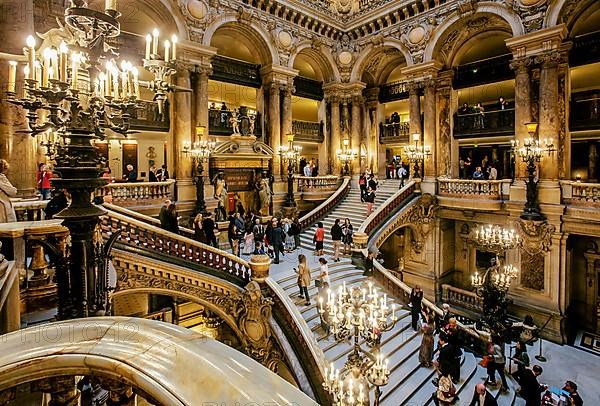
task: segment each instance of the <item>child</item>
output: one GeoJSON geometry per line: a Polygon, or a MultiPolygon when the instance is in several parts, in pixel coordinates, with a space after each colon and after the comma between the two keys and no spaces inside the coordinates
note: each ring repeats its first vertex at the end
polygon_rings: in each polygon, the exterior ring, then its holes
{"type": "Polygon", "coordinates": [[[254,247],[253,255],[265,255],[265,251],[263,246],[261,242],[260,241],[256,241],[254,245],[255,249],[254,247]]]}

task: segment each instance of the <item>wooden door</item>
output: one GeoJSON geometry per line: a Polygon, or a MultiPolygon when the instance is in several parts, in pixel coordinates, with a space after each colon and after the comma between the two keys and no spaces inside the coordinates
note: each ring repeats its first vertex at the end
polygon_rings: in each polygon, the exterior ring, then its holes
{"type": "Polygon", "coordinates": [[[125,174],[127,173],[127,165],[129,164],[133,165],[135,171],[139,174],[138,161],[138,144],[131,144],[122,144],[122,173],[125,174]]]}

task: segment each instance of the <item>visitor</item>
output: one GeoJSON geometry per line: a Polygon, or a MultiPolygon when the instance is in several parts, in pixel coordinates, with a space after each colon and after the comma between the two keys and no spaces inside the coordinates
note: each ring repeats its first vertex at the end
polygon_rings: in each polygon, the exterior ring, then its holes
{"type": "Polygon", "coordinates": [[[375,194],[372,188],[369,186],[364,200],[367,204],[367,218],[372,212],[375,199],[375,194]]]}
{"type": "Polygon", "coordinates": [[[318,222],[317,227],[317,228],[313,237],[313,241],[315,244],[315,256],[319,256],[323,255],[323,250],[325,231],[322,222],[318,222]]]}
{"type": "Polygon", "coordinates": [[[242,254],[245,255],[251,255],[254,249],[254,235],[251,229],[247,229],[246,231],[245,229],[244,242],[244,248],[242,254]]]}
{"type": "Polygon", "coordinates": [[[583,406],[583,401],[577,391],[577,384],[572,381],[568,380],[567,380],[564,387],[563,386],[563,390],[569,393],[569,402],[570,400],[569,406],[583,406]]]}
{"type": "Polygon", "coordinates": [[[39,163],[38,170],[36,176],[37,183],[37,187],[40,194],[40,200],[49,200],[51,196],[50,195],[51,187],[50,180],[52,177],[52,172],[48,170],[47,164],[43,163],[39,163]]]}
{"type": "Polygon", "coordinates": [[[388,164],[387,177],[389,179],[393,179],[395,176],[395,168],[393,160],[388,164]]]}
{"type": "Polygon", "coordinates": [[[318,163],[315,163],[312,168],[312,177],[317,177],[318,175],[318,163]]]}
{"type": "Polygon", "coordinates": [[[17,190],[10,182],[7,177],[6,174],[10,167],[9,163],[5,159],[0,159],[0,223],[15,222],[17,221],[15,211],[10,198],[16,196],[17,190]]]}
{"type": "Polygon", "coordinates": [[[112,172],[110,168],[108,166],[104,168],[101,178],[102,177],[103,179],[107,179],[109,183],[110,183],[114,182],[114,178],[112,176],[112,172]]]}
{"type": "Polygon", "coordinates": [[[327,262],[326,259],[321,257],[318,261],[320,265],[320,272],[315,283],[317,288],[319,289],[319,291],[323,289],[323,284],[326,283],[329,287],[331,283],[329,275],[327,262]]]}
{"type": "Polygon", "coordinates": [[[294,250],[296,249],[300,249],[301,243],[300,235],[301,233],[301,225],[298,218],[296,217],[295,217],[292,222],[290,229],[291,232],[293,237],[294,243],[294,250]]]}
{"type": "Polygon", "coordinates": [[[265,228],[263,224],[261,224],[260,219],[256,217],[254,226],[252,230],[254,235],[254,238],[255,242],[259,242],[263,243],[264,241],[265,232],[265,228]]]}
{"type": "Polygon", "coordinates": [[[442,375],[437,382],[437,390],[433,393],[432,398],[433,401],[436,406],[448,406],[453,404],[457,401],[458,397],[456,394],[456,388],[453,383],[450,377],[442,375]]]}
{"type": "Polygon", "coordinates": [[[331,231],[330,230],[333,246],[333,261],[338,262],[340,261],[339,255],[342,237],[343,235],[342,228],[340,225],[340,219],[335,219],[334,225],[332,226],[331,231]]]}
{"type": "Polygon", "coordinates": [[[240,239],[240,241],[245,231],[245,225],[244,221],[240,212],[235,212],[233,215],[233,221],[238,231],[240,239]]]}
{"type": "Polygon", "coordinates": [[[485,113],[484,112],[485,110],[481,102],[478,102],[474,110],[475,110],[474,129],[484,129],[485,125],[484,124],[484,117],[485,113]]]}
{"type": "Polygon", "coordinates": [[[485,384],[480,383],[475,386],[473,397],[469,406],[499,406],[494,396],[487,390],[485,384]]]}
{"type": "Polygon", "coordinates": [[[240,236],[239,234],[240,232],[235,223],[235,221],[230,221],[228,227],[228,239],[232,252],[233,256],[239,256],[239,248],[240,236]]]}
{"type": "Polygon", "coordinates": [[[367,186],[367,180],[365,175],[364,173],[360,175],[358,183],[359,183],[359,187],[361,196],[361,202],[364,202],[365,194],[366,196],[367,186]]]}
{"type": "Polygon", "coordinates": [[[467,179],[471,176],[472,158],[469,156],[468,156],[465,161],[465,165],[464,163],[465,169],[463,178],[466,179],[467,179]]]}
{"type": "Polygon", "coordinates": [[[126,169],[127,173],[123,175],[123,180],[124,178],[127,182],[132,183],[137,182],[137,173],[135,170],[133,165],[129,164],[127,164],[126,169]]]}
{"type": "Polygon", "coordinates": [[[439,374],[444,377],[450,376],[454,360],[455,352],[454,348],[447,342],[447,338],[445,334],[440,334],[438,340],[438,358],[434,363],[439,374]]]}
{"type": "Polygon", "coordinates": [[[148,173],[149,178],[149,182],[157,182],[158,180],[156,173],[157,173],[157,170],[154,164],[149,169],[149,175],[148,173]]]}
{"type": "Polygon", "coordinates": [[[443,330],[444,330],[449,321],[451,317],[450,307],[448,303],[443,303],[442,306],[442,315],[436,315],[436,329],[437,333],[439,333],[443,330]]]}
{"type": "Polygon", "coordinates": [[[481,166],[477,166],[475,171],[474,171],[472,176],[473,180],[485,180],[484,174],[483,174],[481,166]]]}
{"type": "Polygon", "coordinates": [[[211,214],[207,212],[204,214],[202,222],[202,227],[206,238],[207,244],[212,246],[218,249],[218,244],[215,232],[216,226],[211,214]]]}
{"type": "Polygon", "coordinates": [[[273,226],[271,244],[273,248],[274,254],[275,259],[273,263],[278,265],[280,262],[279,253],[285,255],[284,248],[284,244],[285,236],[283,231],[278,221],[275,217],[272,222],[272,228],[273,226]]]}
{"type": "Polygon", "coordinates": [[[520,394],[525,400],[527,406],[540,406],[542,392],[547,389],[547,386],[540,384],[537,379],[543,372],[542,366],[535,365],[530,369],[526,368],[522,377],[520,394]]]}
{"type": "Polygon", "coordinates": [[[178,218],[176,210],[176,205],[171,200],[167,199],[164,204],[161,208],[159,215],[159,219],[161,224],[161,228],[167,231],[175,233],[179,232],[178,218]]]}
{"type": "Polygon", "coordinates": [[[452,378],[453,382],[458,383],[460,380],[460,370],[461,360],[462,354],[461,345],[463,341],[460,335],[460,331],[458,327],[456,318],[450,317],[448,322],[444,329],[444,333],[447,341],[454,350],[454,354],[453,361],[451,365],[450,374],[452,378]]]}
{"type": "Polygon", "coordinates": [[[306,177],[311,177],[312,175],[313,166],[313,162],[311,159],[310,163],[305,165],[303,169],[303,175],[306,177]]]}
{"type": "Polygon", "coordinates": [[[45,212],[45,219],[48,220],[53,218],[53,217],[64,209],[68,207],[68,201],[66,193],[63,189],[56,190],[56,189],[52,191],[52,198],[48,202],[44,210],[45,212]]]}
{"type": "Polygon", "coordinates": [[[263,244],[259,241],[255,241],[255,245],[253,253],[253,255],[266,255],[263,244]]]}
{"type": "Polygon", "coordinates": [[[374,191],[376,191],[379,183],[376,175],[371,175],[371,177],[369,179],[367,186],[369,187],[374,191]]]}
{"type": "Polygon", "coordinates": [[[421,327],[422,336],[422,340],[420,345],[419,354],[419,361],[421,366],[427,368],[431,367],[433,358],[434,342],[434,334],[435,330],[434,323],[434,318],[432,314],[427,314],[424,319],[424,322],[421,327]]]}
{"type": "Polygon", "coordinates": [[[163,164],[160,169],[157,170],[156,174],[157,180],[163,182],[169,179],[169,173],[166,164],[163,164]]]}
{"type": "Polygon", "coordinates": [[[283,225],[282,227],[284,232],[285,238],[285,242],[284,247],[286,252],[290,252],[294,250],[294,238],[292,234],[292,222],[290,219],[286,218],[283,221],[283,225]]]}
{"type": "Polygon", "coordinates": [[[398,168],[398,173],[397,173],[399,180],[400,178],[400,183],[399,187],[400,189],[405,186],[404,185],[405,180],[408,176],[408,173],[405,167],[403,162],[398,168]]]}
{"type": "Polygon", "coordinates": [[[306,305],[308,306],[311,304],[308,289],[311,283],[311,274],[309,266],[308,267],[306,256],[301,253],[298,257],[298,268],[293,270],[298,274],[298,285],[300,293],[299,297],[306,300],[306,305]]]}
{"type": "Polygon", "coordinates": [[[488,180],[496,180],[498,175],[497,169],[495,168],[495,164],[493,164],[488,167],[488,180]]]}
{"type": "Polygon", "coordinates": [[[203,215],[200,213],[198,213],[193,220],[194,238],[197,241],[206,244],[207,240],[206,235],[203,229],[203,215]]]}
{"type": "Polygon", "coordinates": [[[494,386],[496,385],[495,373],[497,371],[501,379],[501,385],[500,392],[508,392],[508,386],[504,372],[506,361],[503,349],[498,343],[499,339],[497,337],[493,337],[488,344],[487,352],[488,354],[488,360],[487,367],[488,379],[487,384],[494,386]]]}
{"type": "Polygon", "coordinates": [[[527,352],[526,344],[521,340],[517,340],[515,347],[515,353],[512,359],[516,364],[517,369],[512,375],[515,380],[520,384],[521,384],[522,377],[525,372],[525,370],[530,364],[530,359],[527,352]]]}
{"type": "Polygon", "coordinates": [[[353,227],[349,218],[346,218],[342,227],[342,241],[344,245],[344,254],[349,255],[351,254],[351,248],[353,241],[353,227]]]}
{"type": "Polygon", "coordinates": [[[423,292],[417,284],[411,291],[409,303],[411,308],[411,324],[414,331],[418,331],[418,323],[420,315],[421,315],[422,307],[423,292]]]}
{"type": "Polygon", "coordinates": [[[372,251],[368,251],[367,258],[366,256],[365,262],[363,276],[367,276],[368,277],[373,276],[374,272],[374,254],[372,251]]]}

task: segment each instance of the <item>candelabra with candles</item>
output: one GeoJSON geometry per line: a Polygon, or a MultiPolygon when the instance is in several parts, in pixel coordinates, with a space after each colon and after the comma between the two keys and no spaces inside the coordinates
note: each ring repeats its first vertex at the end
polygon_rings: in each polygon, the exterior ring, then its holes
{"type": "Polygon", "coordinates": [[[355,287],[347,289],[345,283],[338,288],[337,292],[329,290],[327,294],[327,300],[324,304],[323,298],[319,298],[319,312],[330,324],[331,332],[338,341],[350,337],[354,338],[353,350],[341,371],[335,368],[333,363],[325,372],[324,388],[331,393],[337,405],[368,405],[368,385],[373,385],[375,389],[375,405],[378,405],[381,394],[381,387],[386,385],[389,380],[388,360],[384,358],[377,347],[382,333],[389,331],[394,327],[398,320],[395,313],[395,303],[388,307],[386,294],[381,295],[375,287],[369,282],[368,289],[355,287]],[[367,344],[376,348],[374,353],[362,349],[359,341],[361,337],[366,340],[367,344]]]}
{"type": "Polygon", "coordinates": [[[552,138],[543,140],[543,142],[536,138],[538,123],[531,122],[526,124],[530,137],[524,140],[521,146],[518,140],[512,140],[511,144],[514,155],[518,155],[526,165],[528,176],[526,182],[526,201],[524,209],[520,217],[527,220],[541,221],[545,219],[539,208],[538,197],[536,174],[536,167],[544,155],[550,155],[556,150],[554,146],[552,138]]]}
{"type": "Polygon", "coordinates": [[[429,146],[426,146],[420,143],[420,139],[421,137],[419,133],[413,133],[412,138],[414,144],[409,144],[404,147],[404,151],[409,161],[414,164],[414,178],[421,178],[420,167],[424,163],[425,159],[431,155],[431,150],[429,146]]]}
{"type": "Polygon", "coordinates": [[[101,176],[105,164],[93,142],[105,139],[107,129],[125,135],[130,129],[130,120],[140,98],[140,85],[153,91],[160,108],[167,92],[177,90],[167,80],[175,71],[176,48],[170,46],[165,48],[165,58],[158,55],[158,31],[152,39],[153,52],[147,53],[144,65],[155,75],[152,81],[139,81],[139,71],[128,61],[117,62],[113,59],[117,54],[108,41],[120,35],[119,13],[114,0],[106,0],[104,11],[91,9],[85,0],[72,0],[65,12],[62,38],[72,38],[67,42],[63,41],[57,48],[36,49],[36,39],[32,36],[27,37],[25,52],[27,62],[24,71],[25,76],[23,89],[16,89],[17,62],[10,62],[7,101],[27,110],[28,132],[33,136],[50,132],[53,137],[44,143],[50,157],[55,163],[55,171],[59,176],[51,180],[53,187],[66,190],[72,197],[70,205],[55,217],[65,220],[63,224],[70,230],[71,244],[67,250],[48,247],[59,256],[66,252],[67,257],[60,261],[57,273],[59,319],[65,319],[106,314],[110,312],[108,293],[108,257],[115,235],[103,246],[96,232],[99,217],[107,211],[91,203],[93,191],[107,183],[101,176]]]}
{"type": "Polygon", "coordinates": [[[293,176],[298,159],[302,150],[301,146],[293,144],[294,138],[294,134],[287,134],[288,142],[288,146],[279,146],[279,154],[283,162],[287,162],[287,195],[284,203],[284,207],[296,207],[296,204],[293,191],[293,176]]]}
{"type": "Polygon", "coordinates": [[[488,225],[486,226],[482,226],[477,230],[475,232],[474,242],[480,247],[486,251],[493,252],[497,254],[504,252],[507,250],[517,247],[521,242],[519,235],[513,230],[506,229],[497,225],[488,225]]]}
{"type": "Polygon", "coordinates": [[[196,129],[196,133],[198,140],[192,144],[188,142],[184,144],[182,152],[186,155],[192,157],[192,170],[193,180],[196,187],[196,201],[194,211],[194,215],[199,213],[206,214],[206,205],[204,195],[204,171],[203,162],[209,158],[216,146],[216,142],[212,141],[202,140],[205,128],[204,126],[198,126],[196,129]]]}
{"type": "Polygon", "coordinates": [[[357,152],[349,147],[349,140],[344,138],[343,143],[343,148],[336,151],[337,158],[342,162],[344,173],[343,171],[344,176],[349,176],[349,163],[356,159],[357,155],[357,152]]]}

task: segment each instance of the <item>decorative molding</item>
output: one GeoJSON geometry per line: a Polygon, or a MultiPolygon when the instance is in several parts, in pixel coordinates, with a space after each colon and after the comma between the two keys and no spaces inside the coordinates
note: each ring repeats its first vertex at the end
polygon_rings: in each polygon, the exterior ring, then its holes
{"type": "Polygon", "coordinates": [[[546,221],[533,221],[520,219],[515,222],[515,224],[523,241],[522,250],[532,255],[549,252],[552,244],[552,237],[557,228],[546,221]]]}

